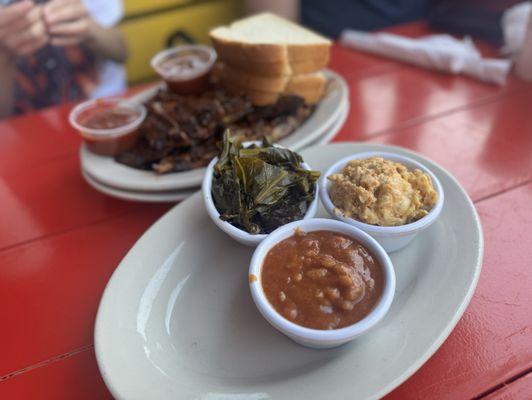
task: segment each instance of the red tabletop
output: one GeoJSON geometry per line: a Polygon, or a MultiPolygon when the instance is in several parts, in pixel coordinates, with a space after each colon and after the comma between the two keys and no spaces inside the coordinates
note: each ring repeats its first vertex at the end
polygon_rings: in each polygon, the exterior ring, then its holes
{"type": "MultiPolygon", "coordinates": [[[[336,141],[366,140],[403,146],[430,157],[455,175],[475,202],[482,221],[485,238],[485,257],[479,284],[470,305],[450,337],[429,361],[407,381],[389,395],[386,399],[511,399],[532,398],[532,198],[532,85],[511,78],[504,87],[491,86],[463,77],[440,74],[352,51],[335,45],[330,66],[345,77],[350,87],[351,112],[336,141]]],[[[80,141],[66,121],[71,106],[67,105],[0,122],[0,303],[2,307],[0,337],[0,399],[103,399],[111,397],[98,372],[93,349],[93,326],[100,297],[107,281],[120,260],[143,232],[173,204],[155,205],[120,201],[96,192],[83,181],[79,169],[78,152],[80,141]]],[[[415,22],[392,30],[411,37],[430,33],[425,24],[415,22]]]]}

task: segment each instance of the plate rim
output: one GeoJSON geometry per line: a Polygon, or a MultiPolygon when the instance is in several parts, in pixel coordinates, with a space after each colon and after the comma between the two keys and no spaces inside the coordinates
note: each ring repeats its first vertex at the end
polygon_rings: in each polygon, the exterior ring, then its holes
{"type": "MultiPolygon", "coordinates": [[[[121,189],[113,187],[99,181],[83,168],[83,165],[80,164],[80,171],[83,178],[93,189],[111,197],[126,201],[153,203],[169,203],[182,201],[195,193],[195,189],[199,189],[199,186],[195,188],[178,189],[167,191],[141,191],[121,189]],[[166,195],[165,199],[157,196],[161,194],[166,195]],[[184,191],[186,194],[178,194],[184,191]],[[173,192],[174,196],[170,196],[173,192]]],[[[349,103],[344,106],[340,107],[342,110],[337,121],[333,121],[332,126],[326,130],[327,133],[310,144],[310,147],[329,143],[336,135],[345,122],[349,114],[349,103]]]]}
{"type": "MultiPolygon", "coordinates": [[[[186,171],[162,175],[157,175],[152,172],[132,168],[118,163],[106,157],[93,154],[88,151],[86,145],[82,143],[79,150],[79,155],[81,167],[101,183],[118,189],[142,191],[156,191],[186,189],[195,187],[200,185],[205,168],[198,168],[186,171]],[[113,178],[117,171],[127,174],[134,174],[135,183],[124,183],[119,179],[113,178]],[[104,174],[99,168],[94,170],[94,165],[102,163],[109,163],[104,174]]],[[[326,133],[327,127],[332,125],[340,116],[343,107],[349,104],[349,86],[341,75],[329,69],[324,69],[325,74],[339,85],[339,102],[332,113],[328,114],[324,124],[323,122],[318,130],[322,132],[314,137],[306,135],[293,144],[285,145],[296,152],[311,145],[326,133]]],[[[128,99],[130,101],[144,101],[153,95],[157,89],[164,84],[159,83],[147,88],[128,99]]],[[[293,135],[298,129],[279,141],[281,145],[293,135]]]]}
{"type": "Polygon", "coordinates": [[[198,190],[190,189],[182,189],[171,191],[157,193],[153,192],[127,191],[127,190],[110,187],[100,182],[99,182],[80,166],[81,174],[87,184],[97,191],[108,196],[121,200],[126,201],[150,203],[172,203],[181,201],[193,195],[198,190]],[[162,198],[159,196],[166,196],[162,198]]]}
{"type": "MultiPolygon", "coordinates": [[[[367,142],[354,142],[344,141],[308,147],[308,149],[316,147],[330,147],[348,143],[353,144],[368,145],[419,157],[424,162],[435,165],[442,170],[457,188],[465,199],[475,222],[475,230],[478,234],[478,245],[475,256],[475,264],[473,268],[473,275],[466,292],[454,314],[445,327],[420,356],[408,367],[394,379],[382,386],[379,390],[372,394],[367,398],[375,399],[380,398],[388,394],[408,379],[428,361],[447,339],[462,317],[470,302],[477,286],[482,268],[484,253],[484,236],[481,221],[473,202],[465,190],[455,177],[445,168],[421,154],[406,148],[398,146],[367,142]]],[[[160,224],[169,214],[173,213],[181,203],[174,206],[158,219],[141,235],[124,256],[109,279],[102,293],[95,320],[94,329],[94,349],[99,371],[107,387],[114,397],[118,399],[124,398],[112,384],[107,368],[104,363],[102,353],[100,349],[102,336],[102,305],[106,296],[110,296],[109,289],[117,277],[119,272],[124,266],[124,261],[130,254],[140,241],[160,224]]]]}
{"type": "Polygon", "coordinates": [[[345,107],[345,110],[339,113],[338,119],[334,121],[331,125],[330,129],[326,129],[326,131],[329,130],[329,132],[320,137],[308,144],[308,146],[302,149],[298,152],[300,152],[312,147],[320,145],[332,144],[333,140],[340,131],[349,117],[350,107],[350,102],[349,101],[343,106],[338,107],[340,108],[345,107]]]}
{"type": "MultiPolygon", "coordinates": [[[[443,171],[453,182],[467,201],[467,204],[471,210],[475,221],[479,236],[479,244],[476,256],[476,264],[474,268],[474,275],[466,293],[453,317],[427,350],[401,374],[374,394],[372,398],[380,398],[388,394],[407,380],[416,372],[431,358],[447,339],[461,319],[471,300],[478,284],[483,263],[484,251],[484,235],[480,218],[472,200],[466,191],[453,174],[439,164],[418,152],[399,146],[367,142],[359,142],[357,143],[372,145],[387,150],[397,151],[421,158],[423,162],[428,162],[435,165],[443,171]]],[[[344,142],[337,142],[324,145],[325,146],[333,146],[342,143],[354,143],[346,141],[344,142]]]]}

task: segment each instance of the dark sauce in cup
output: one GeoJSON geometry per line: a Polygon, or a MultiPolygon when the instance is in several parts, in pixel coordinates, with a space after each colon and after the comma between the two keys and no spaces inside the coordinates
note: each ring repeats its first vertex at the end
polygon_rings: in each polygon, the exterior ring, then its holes
{"type": "Polygon", "coordinates": [[[176,93],[185,95],[200,94],[208,88],[208,78],[216,57],[214,50],[208,47],[200,45],[183,45],[162,52],[155,56],[152,62],[152,66],[156,71],[165,81],[169,88],[176,93]]]}

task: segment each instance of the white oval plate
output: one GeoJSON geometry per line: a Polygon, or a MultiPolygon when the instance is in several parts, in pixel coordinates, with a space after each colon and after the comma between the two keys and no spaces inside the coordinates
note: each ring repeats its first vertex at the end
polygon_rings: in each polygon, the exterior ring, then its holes
{"type": "Polygon", "coordinates": [[[96,190],[109,196],[123,200],[131,201],[155,203],[170,202],[178,202],[183,200],[197,191],[197,189],[185,189],[169,191],[153,192],[132,191],[114,188],[99,182],[88,174],[86,171],[81,170],[82,176],[89,185],[96,190]]]}
{"type": "MultiPolygon", "coordinates": [[[[112,157],[99,156],[87,150],[83,144],[80,149],[80,160],[82,169],[86,171],[93,177],[103,184],[124,190],[151,191],[171,190],[198,187],[201,183],[205,168],[201,168],[188,171],[158,175],[152,172],[135,169],[116,162],[112,157]]],[[[325,134],[327,129],[339,118],[344,107],[348,102],[348,86],[341,76],[331,71],[325,71],[329,80],[327,93],[323,100],[319,103],[314,112],[302,125],[291,134],[278,142],[281,145],[296,151],[301,150],[325,134]]],[[[154,95],[158,86],[140,93],[130,99],[130,101],[144,102],[154,95]]]]}
{"type": "MultiPolygon", "coordinates": [[[[87,172],[81,169],[82,175],[88,184],[96,190],[115,198],[131,201],[159,203],[160,202],[176,202],[181,201],[193,194],[198,189],[185,189],[166,191],[137,191],[114,188],[98,181],[87,172]]],[[[344,124],[349,112],[349,104],[347,103],[343,108],[338,120],[333,122],[332,126],[326,130],[324,135],[310,145],[315,145],[328,143],[336,134],[344,124]]]]}
{"type": "Polygon", "coordinates": [[[333,139],[343,126],[346,121],[348,116],[349,116],[350,104],[349,102],[346,102],[344,106],[340,108],[343,109],[342,110],[337,120],[333,122],[332,126],[330,128],[326,129],[324,134],[314,141],[307,146],[308,147],[319,145],[323,145],[328,143],[332,141],[333,139]]]}
{"type": "Polygon", "coordinates": [[[239,245],[223,233],[209,220],[198,193],[172,209],[144,234],[125,257],[109,281],[100,304],[95,327],[95,349],[100,371],[110,391],[117,399],[253,399],[374,399],[385,395],[415,372],[443,343],[462,315],[473,293],[480,273],[483,250],[483,241],[479,219],[471,201],[456,180],[447,172],[429,160],[401,148],[371,144],[338,143],[310,148],[302,152],[305,161],[323,171],[341,157],[358,152],[379,150],[404,154],[417,160],[432,170],[440,180],[445,191],[446,203],[438,221],[406,248],[391,255],[397,274],[397,291],[392,307],[383,321],[368,334],[344,346],[329,350],[313,350],[299,346],[270,326],[257,311],[249,293],[247,271],[252,249],[239,245]]]}

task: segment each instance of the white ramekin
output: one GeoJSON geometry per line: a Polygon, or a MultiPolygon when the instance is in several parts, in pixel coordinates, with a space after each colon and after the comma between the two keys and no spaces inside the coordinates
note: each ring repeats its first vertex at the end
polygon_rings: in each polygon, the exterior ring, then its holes
{"type": "Polygon", "coordinates": [[[392,153],[382,152],[377,151],[375,152],[366,152],[349,156],[340,160],[328,169],[320,178],[319,184],[320,188],[320,198],[327,212],[334,218],[363,230],[379,242],[387,252],[393,252],[401,249],[410,243],[418,233],[427,228],[436,221],[442,210],[444,202],[444,194],[442,186],[436,176],[428,169],[418,162],[408,157],[392,153]],[[378,156],[388,160],[401,163],[410,169],[418,168],[429,175],[438,194],[437,202],[428,214],[422,218],[414,222],[399,226],[378,226],[369,224],[350,218],[344,216],[341,211],[336,208],[329,197],[329,190],[331,182],[326,178],[335,173],[341,172],[347,163],[352,160],[368,158],[378,156]]]}
{"type": "MultiPolygon", "coordinates": [[[[206,169],[202,184],[202,193],[207,212],[210,217],[219,228],[238,242],[248,246],[256,246],[269,235],[266,234],[251,234],[227,222],[220,219],[220,214],[216,208],[211,194],[213,170],[214,166],[218,160],[218,156],[209,163],[206,169]]],[[[316,214],[318,206],[318,184],[316,183],[315,197],[309,205],[306,213],[303,219],[313,218],[316,214]]],[[[301,163],[302,167],[308,170],[311,170],[310,166],[305,163],[301,163]]],[[[246,145],[251,142],[247,142],[246,145]]]]}
{"type": "Polygon", "coordinates": [[[301,345],[314,348],[332,348],[348,342],[364,334],[384,318],[390,307],[394,297],[396,282],[395,273],[391,260],[383,248],[371,237],[359,229],[347,224],[334,220],[316,218],[296,221],[281,227],[272,232],[257,248],[252,257],[249,270],[250,277],[255,275],[255,279],[249,279],[250,290],[254,301],[262,316],[274,327],[301,345]],[[340,233],[353,238],[365,247],[376,259],[382,267],[384,279],[383,293],[373,310],[364,318],[352,325],[343,328],[331,330],[318,330],[300,326],[288,320],[278,313],[268,301],[262,288],[261,273],[264,260],[270,249],[283,240],[293,235],[296,228],[306,232],[321,230],[326,230],[340,233]]]}

